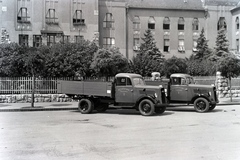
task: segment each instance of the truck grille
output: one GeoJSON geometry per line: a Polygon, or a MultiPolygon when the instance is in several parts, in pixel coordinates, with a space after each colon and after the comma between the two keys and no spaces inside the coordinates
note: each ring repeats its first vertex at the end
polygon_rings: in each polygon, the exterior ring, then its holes
{"type": "Polygon", "coordinates": [[[166,103],[166,97],[165,93],[164,88],[161,88],[161,93],[162,103],[166,103]]]}
{"type": "Polygon", "coordinates": [[[213,87],[214,95],[215,102],[216,101],[218,101],[217,97],[216,88],[217,87],[213,87]]]}

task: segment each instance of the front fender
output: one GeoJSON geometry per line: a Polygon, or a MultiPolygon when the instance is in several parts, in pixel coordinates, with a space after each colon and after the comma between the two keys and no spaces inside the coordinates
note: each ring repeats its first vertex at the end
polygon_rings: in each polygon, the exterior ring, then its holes
{"type": "Polygon", "coordinates": [[[135,107],[138,107],[139,103],[144,99],[148,99],[151,100],[155,105],[157,102],[157,101],[153,96],[149,95],[144,95],[140,97],[139,97],[136,102],[135,105],[135,107]]]}
{"type": "Polygon", "coordinates": [[[206,99],[206,100],[210,102],[210,101],[209,97],[204,94],[199,94],[201,95],[197,95],[192,98],[191,103],[194,104],[194,102],[196,99],[201,97],[206,99]]]}

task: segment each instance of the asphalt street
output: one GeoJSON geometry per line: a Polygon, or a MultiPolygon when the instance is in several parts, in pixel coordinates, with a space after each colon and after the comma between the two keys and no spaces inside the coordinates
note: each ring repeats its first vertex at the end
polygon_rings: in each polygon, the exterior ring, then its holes
{"type": "Polygon", "coordinates": [[[157,160],[161,159],[168,160],[200,160],[204,159],[209,160],[240,160],[240,109],[238,105],[222,105],[217,107],[214,111],[205,113],[198,113],[194,111],[192,107],[179,107],[169,108],[164,114],[147,117],[141,116],[140,113],[134,110],[109,110],[105,113],[82,114],[75,110],[56,111],[8,112],[0,112],[0,154],[1,160],[24,160],[28,159],[37,160],[47,159],[54,160],[76,159],[93,160],[157,160]]]}

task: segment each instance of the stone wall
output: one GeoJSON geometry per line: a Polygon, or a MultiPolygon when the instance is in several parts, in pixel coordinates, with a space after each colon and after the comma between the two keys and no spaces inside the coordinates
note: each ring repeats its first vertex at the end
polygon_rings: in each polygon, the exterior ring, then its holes
{"type": "MultiPolygon", "coordinates": [[[[64,94],[35,94],[35,102],[70,102],[75,101],[73,100],[64,94]]],[[[10,95],[0,95],[0,103],[30,103],[31,101],[31,94],[14,94],[10,95]]]]}
{"type": "Polygon", "coordinates": [[[239,90],[232,89],[231,93],[230,90],[228,79],[225,78],[221,76],[220,72],[217,72],[216,81],[217,93],[220,99],[221,98],[229,98],[232,93],[232,97],[240,97],[240,90],[239,90]]]}

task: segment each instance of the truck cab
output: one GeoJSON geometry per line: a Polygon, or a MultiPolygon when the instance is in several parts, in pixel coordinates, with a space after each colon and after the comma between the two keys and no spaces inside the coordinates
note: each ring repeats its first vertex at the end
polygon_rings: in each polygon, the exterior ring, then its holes
{"type": "Polygon", "coordinates": [[[138,111],[139,109],[141,113],[145,111],[142,110],[145,109],[151,109],[145,106],[145,108],[144,107],[140,107],[143,102],[148,102],[153,103],[154,107],[154,111],[158,113],[165,111],[166,107],[166,98],[163,87],[146,85],[144,80],[142,76],[138,74],[128,73],[120,73],[115,76],[115,77],[112,88],[113,96],[115,102],[114,103],[115,106],[134,106],[138,111]]]}
{"type": "Polygon", "coordinates": [[[219,102],[217,96],[216,91],[216,87],[212,85],[205,85],[195,84],[193,77],[187,74],[177,73],[171,75],[169,80],[165,81],[162,80],[158,81],[147,82],[147,84],[154,85],[163,85],[166,90],[168,102],[171,104],[181,103],[188,104],[193,104],[196,111],[199,112],[206,112],[215,108],[217,103],[219,102]]]}
{"type": "Polygon", "coordinates": [[[213,110],[218,102],[218,100],[216,92],[216,87],[211,85],[205,85],[195,84],[193,77],[187,74],[175,73],[177,74],[172,74],[170,77],[170,82],[168,94],[169,94],[168,100],[169,98],[170,103],[181,103],[194,104],[194,107],[197,112],[206,112],[210,110],[213,110]]]}

